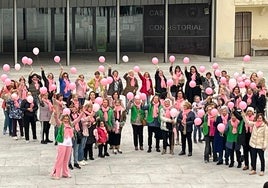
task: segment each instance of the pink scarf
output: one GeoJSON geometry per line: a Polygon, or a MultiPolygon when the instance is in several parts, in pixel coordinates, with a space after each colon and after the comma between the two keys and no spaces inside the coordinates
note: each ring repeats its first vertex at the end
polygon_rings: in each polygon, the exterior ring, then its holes
{"type": "Polygon", "coordinates": [[[215,116],[213,116],[209,114],[208,115],[208,120],[209,132],[209,136],[214,136],[215,134],[215,128],[213,124],[214,124],[215,120],[215,116]]]}
{"type": "MultiPolygon", "coordinates": [[[[239,107],[239,103],[242,101],[241,97],[238,97],[235,102],[235,107],[239,107]]],[[[234,95],[237,96],[237,94],[234,95]]]]}
{"type": "Polygon", "coordinates": [[[262,87],[262,88],[259,92],[260,97],[262,95],[266,96],[266,91],[265,87],[262,87]]]}
{"type": "Polygon", "coordinates": [[[70,85],[70,81],[68,79],[64,78],[65,85],[66,85],[64,89],[65,94],[66,93],[70,90],[69,85],[70,85]]]}
{"type": "Polygon", "coordinates": [[[149,78],[145,78],[146,82],[146,91],[149,91],[151,87],[151,83],[149,78]]]}
{"type": "Polygon", "coordinates": [[[163,106],[165,111],[165,117],[167,118],[171,118],[170,112],[171,104],[169,107],[163,106]]]}
{"type": "Polygon", "coordinates": [[[34,102],[30,103],[30,108],[33,108],[34,107],[34,103],[32,103],[34,102]]]}
{"type": "Polygon", "coordinates": [[[182,105],[184,101],[184,100],[182,97],[181,99],[177,99],[174,105],[177,110],[181,111],[182,105]]]}
{"type": "Polygon", "coordinates": [[[155,103],[153,101],[153,118],[157,118],[158,116],[158,112],[159,102],[155,103]]]}
{"type": "Polygon", "coordinates": [[[161,80],[161,88],[166,88],[167,87],[166,84],[164,77],[165,76],[160,76],[161,80]]]}
{"type": "MultiPolygon", "coordinates": [[[[246,131],[246,132],[250,132],[251,134],[252,130],[252,128],[253,127],[249,126],[249,124],[245,123],[246,131]]],[[[255,117],[254,115],[250,116],[249,117],[247,114],[246,119],[250,121],[254,121],[255,117]]]]}
{"type": "Polygon", "coordinates": [[[36,90],[39,90],[39,86],[40,86],[37,80],[33,80],[36,90]]]}
{"type": "Polygon", "coordinates": [[[109,107],[104,108],[102,105],[101,109],[102,108],[104,119],[107,123],[108,120],[108,113],[109,107]]]}
{"type": "Polygon", "coordinates": [[[44,103],[46,103],[48,105],[50,113],[51,112],[53,111],[53,106],[50,100],[48,99],[42,99],[44,103]]]}
{"type": "Polygon", "coordinates": [[[54,79],[49,79],[48,77],[49,87],[49,92],[52,92],[53,91],[53,87],[52,86],[55,82],[54,83],[54,79]]]}
{"type": "Polygon", "coordinates": [[[113,76],[114,81],[118,81],[119,80],[119,76],[115,76],[117,77],[113,76]]]}
{"type": "Polygon", "coordinates": [[[86,91],[87,87],[85,81],[78,80],[78,83],[83,90],[84,94],[86,91]]]}
{"type": "Polygon", "coordinates": [[[116,106],[115,105],[114,110],[116,114],[116,117],[115,117],[118,121],[120,118],[120,114],[123,110],[122,106],[116,106]]]}
{"type": "Polygon", "coordinates": [[[228,122],[228,115],[223,116],[222,114],[221,117],[221,118],[224,125],[226,126],[228,122]]]}
{"type": "Polygon", "coordinates": [[[192,110],[190,109],[185,109],[187,110],[183,110],[182,113],[182,118],[183,116],[182,121],[185,125],[186,123],[186,121],[188,113],[192,110]]]}
{"type": "Polygon", "coordinates": [[[233,134],[236,134],[237,133],[237,129],[239,122],[240,121],[236,119],[235,121],[231,120],[231,124],[233,128],[232,131],[233,134]]]}
{"type": "Polygon", "coordinates": [[[193,73],[191,77],[191,78],[194,82],[196,79],[196,73],[193,73]]]}
{"type": "Polygon", "coordinates": [[[74,108],[75,106],[78,110],[79,106],[79,101],[75,100],[72,100],[72,101],[74,105],[74,108]]]}
{"type": "Polygon", "coordinates": [[[255,125],[258,129],[263,123],[263,121],[256,121],[255,124],[255,125]]]}
{"type": "Polygon", "coordinates": [[[174,81],[174,85],[178,85],[179,81],[180,77],[181,79],[182,73],[180,70],[178,73],[178,70],[175,74],[174,73],[172,77],[174,81]]]}
{"type": "Polygon", "coordinates": [[[94,78],[95,82],[95,89],[97,89],[99,87],[100,79],[94,78]]]}
{"type": "Polygon", "coordinates": [[[128,76],[130,79],[130,84],[133,88],[135,85],[135,81],[134,76],[132,76],[128,75],[128,76]]]}
{"type": "Polygon", "coordinates": [[[247,103],[248,105],[252,103],[252,98],[253,94],[249,95],[248,93],[247,95],[247,103]]]}
{"type": "Polygon", "coordinates": [[[15,99],[14,101],[14,105],[17,109],[18,108],[20,107],[19,103],[17,99],[15,99]]]}
{"type": "MultiPolygon", "coordinates": [[[[71,113],[72,118],[73,120],[77,119],[79,115],[76,113],[71,113]]],[[[76,123],[74,126],[76,131],[79,131],[80,130],[79,123],[76,123]]]]}
{"type": "Polygon", "coordinates": [[[74,136],[72,126],[71,128],[70,124],[66,123],[66,125],[64,122],[64,138],[72,138],[74,136]]]}
{"type": "Polygon", "coordinates": [[[226,95],[225,94],[221,94],[220,97],[220,98],[224,100],[225,104],[228,100],[228,99],[226,95]]]}

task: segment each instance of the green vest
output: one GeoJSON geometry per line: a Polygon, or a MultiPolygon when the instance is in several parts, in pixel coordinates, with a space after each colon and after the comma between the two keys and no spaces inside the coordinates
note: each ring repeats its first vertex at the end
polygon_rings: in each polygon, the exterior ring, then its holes
{"type": "Polygon", "coordinates": [[[145,114],[144,110],[141,109],[137,109],[137,108],[134,104],[131,109],[131,123],[135,122],[137,118],[138,114],[140,114],[140,117],[142,121],[145,117],[145,114]]]}
{"type": "MultiPolygon", "coordinates": [[[[154,119],[153,116],[153,105],[151,104],[149,104],[149,107],[146,121],[148,122],[146,123],[152,123],[154,119]]],[[[159,118],[160,110],[162,107],[163,106],[159,105],[158,112],[158,120],[160,123],[160,116],[159,118]]]]}
{"type": "Polygon", "coordinates": [[[58,132],[56,137],[56,141],[59,143],[63,143],[64,137],[64,124],[61,124],[59,128],[58,127],[58,132]]]}
{"type": "MultiPolygon", "coordinates": [[[[114,114],[112,109],[110,108],[109,107],[108,114],[108,121],[106,123],[108,127],[113,127],[114,125],[113,124],[113,120],[112,122],[114,114]]],[[[102,121],[106,121],[104,119],[104,115],[102,110],[99,110],[96,115],[99,117],[100,117],[101,122],[102,121]]]]}
{"type": "Polygon", "coordinates": [[[203,134],[204,136],[208,135],[209,129],[207,119],[208,119],[206,114],[203,118],[203,122],[202,126],[203,134]]]}
{"type": "Polygon", "coordinates": [[[243,122],[242,119],[239,123],[238,127],[237,128],[237,133],[235,134],[232,133],[233,128],[230,122],[229,120],[228,122],[228,128],[227,137],[226,141],[229,142],[237,142],[238,134],[241,134],[242,132],[243,126],[243,122]]]}

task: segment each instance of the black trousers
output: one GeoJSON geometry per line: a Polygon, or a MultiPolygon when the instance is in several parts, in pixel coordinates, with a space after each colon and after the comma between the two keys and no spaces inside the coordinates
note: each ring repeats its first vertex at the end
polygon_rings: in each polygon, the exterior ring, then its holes
{"type": "Polygon", "coordinates": [[[29,139],[29,127],[31,123],[31,127],[33,138],[33,139],[37,139],[36,132],[36,122],[34,116],[24,116],[24,122],[25,134],[25,138],[27,142],[29,139]]]}
{"type": "Polygon", "coordinates": [[[241,164],[241,154],[240,150],[236,150],[234,149],[235,147],[235,143],[233,143],[233,145],[232,149],[228,148],[226,148],[227,154],[227,159],[225,160],[228,160],[230,156],[230,162],[233,163],[234,163],[234,152],[236,153],[236,157],[238,164],[241,164]]]}
{"type": "Polygon", "coordinates": [[[44,121],[42,122],[41,123],[42,128],[41,131],[41,139],[44,141],[48,141],[49,139],[49,134],[50,126],[51,126],[49,122],[50,121],[44,121]]]}
{"type": "Polygon", "coordinates": [[[187,139],[188,147],[188,152],[191,153],[192,151],[192,132],[187,132],[185,136],[181,130],[181,137],[182,147],[182,151],[185,152],[186,148],[186,141],[187,139]]]}
{"type": "Polygon", "coordinates": [[[169,144],[170,148],[172,147],[174,143],[173,136],[173,132],[171,131],[167,131],[161,130],[162,134],[163,142],[163,149],[167,150],[166,149],[169,144]]]}
{"type": "MultiPolygon", "coordinates": [[[[245,144],[244,146],[243,144],[243,152],[245,164],[245,166],[249,166],[249,155],[252,162],[252,159],[251,148],[249,144],[249,143],[251,135],[251,133],[246,133],[245,144]]],[[[251,165],[252,167],[252,164],[251,165]]]]}
{"type": "Polygon", "coordinates": [[[89,155],[89,158],[92,158],[93,156],[93,143],[89,144],[86,144],[85,148],[84,149],[84,158],[87,159],[87,155],[89,155]]]}
{"type": "Polygon", "coordinates": [[[24,136],[23,129],[23,120],[21,119],[12,119],[12,135],[13,137],[17,136],[17,123],[18,121],[20,131],[20,135],[21,137],[24,136]]]}
{"type": "Polygon", "coordinates": [[[218,153],[214,152],[213,144],[214,140],[214,136],[209,136],[207,135],[204,137],[205,141],[205,147],[204,156],[204,160],[210,161],[209,160],[209,156],[211,153],[212,151],[213,156],[213,160],[217,159],[217,154],[218,153]]]}
{"type": "Polygon", "coordinates": [[[133,135],[134,147],[138,147],[138,142],[139,144],[139,146],[142,147],[143,145],[143,125],[136,125],[132,124],[133,131],[133,135]]]}
{"type": "Polygon", "coordinates": [[[152,148],[152,137],[153,133],[154,133],[156,141],[156,148],[159,149],[160,147],[159,143],[160,143],[161,132],[160,127],[158,127],[148,126],[148,144],[149,148],[152,148]]]}
{"type": "Polygon", "coordinates": [[[262,149],[252,148],[251,147],[252,157],[252,169],[255,170],[256,170],[257,155],[258,153],[261,163],[261,171],[263,171],[264,173],[265,169],[265,164],[264,151],[262,149]]]}
{"type": "Polygon", "coordinates": [[[107,143],[103,144],[99,144],[98,146],[99,152],[98,156],[101,156],[107,153],[107,143]]]}

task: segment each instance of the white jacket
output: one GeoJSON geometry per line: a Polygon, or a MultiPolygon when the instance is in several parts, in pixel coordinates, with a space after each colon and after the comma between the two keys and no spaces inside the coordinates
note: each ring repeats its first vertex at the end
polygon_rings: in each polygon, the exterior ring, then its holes
{"type": "Polygon", "coordinates": [[[247,121],[248,124],[253,127],[252,131],[249,145],[253,148],[260,149],[265,149],[267,148],[268,138],[268,126],[264,123],[259,127],[258,128],[255,126],[255,122],[247,121]]]}
{"type": "Polygon", "coordinates": [[[169,131],[168,130],[166,126],[166,123],[172,123],[173,120],[171,118],[167,118],[165,115],[165,111],[164,108],[161,108],[160,111],[160,116],[161,124],[160,129],[165,131],[169,131]]]}

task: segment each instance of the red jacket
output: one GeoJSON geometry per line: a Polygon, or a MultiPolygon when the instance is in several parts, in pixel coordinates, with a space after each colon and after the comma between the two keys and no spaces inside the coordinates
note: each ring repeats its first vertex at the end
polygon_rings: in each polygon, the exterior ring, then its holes
{"type": "Polygon", "coordinates": [[[108,138],[108,134],[105,127],[102,128],[100,127],[97,128],[98,138],[97,143],[99,143],[103,144],[107,142],[108,138]]]}
{"type": "Polygon", "coordinates": [[[154,95],[153,86],[151,78],[149,78],[150,84],[150,91],[148,87],[148,90],[146,86],[147,86],[145,77],[139,72],[138,74],[140,79],[141,79],[142,83],[142,86],[140,90],[140,93],[145,93],[147,95],[154,95]]]}

